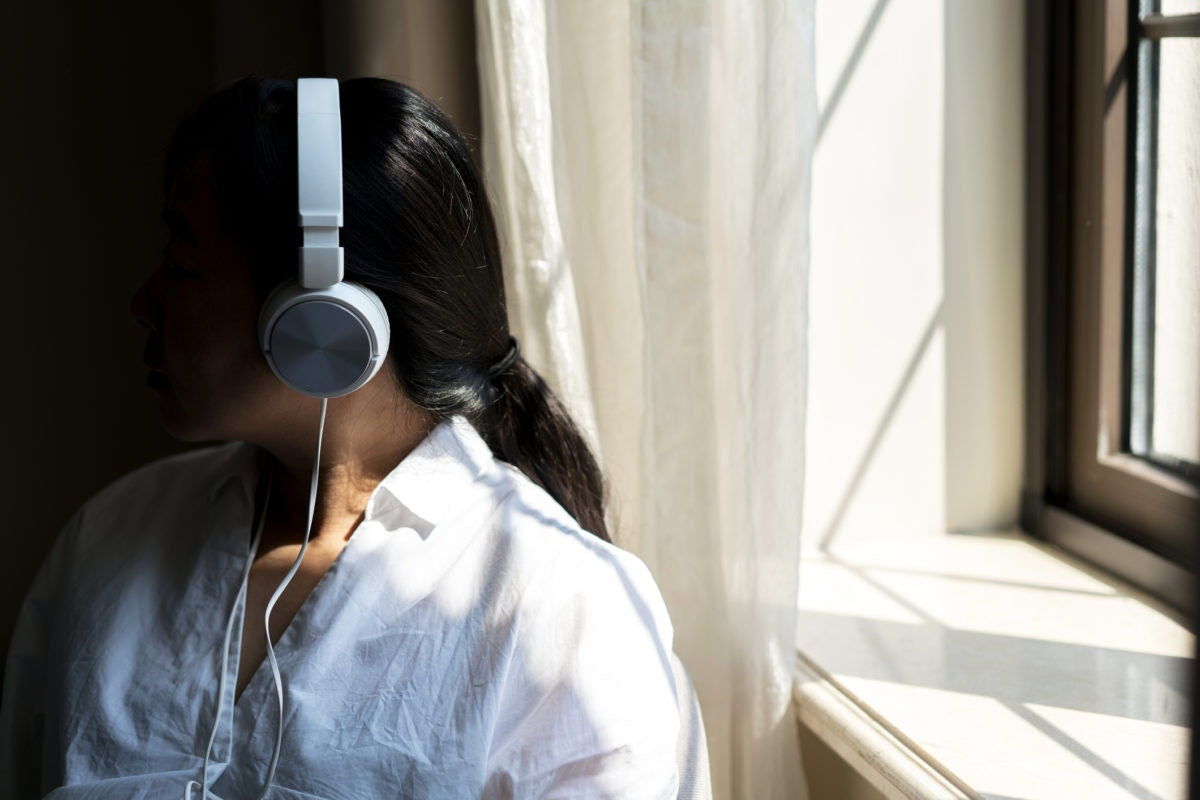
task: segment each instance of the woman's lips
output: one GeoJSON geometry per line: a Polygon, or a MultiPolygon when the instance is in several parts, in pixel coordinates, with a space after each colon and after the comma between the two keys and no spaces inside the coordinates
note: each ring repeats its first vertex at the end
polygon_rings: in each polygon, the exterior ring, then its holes
{"type": "Polygon", "coordinates": [[[152,336],[148,338],[143,350],[142,357],[143,364],[149,369],[158,372],[165,372],[162,355],[162,343],[160,338],[156,336],[152,336]]]}
{"type": "Polygon", "coordinates": [[[147,343],[143,351],[142,358],[143,363],[149,371],[146,377],[146,385],[155,388],[166,387],[170,383],[163,367],[161,356],[161,344],[152,337],[147,343]]]}

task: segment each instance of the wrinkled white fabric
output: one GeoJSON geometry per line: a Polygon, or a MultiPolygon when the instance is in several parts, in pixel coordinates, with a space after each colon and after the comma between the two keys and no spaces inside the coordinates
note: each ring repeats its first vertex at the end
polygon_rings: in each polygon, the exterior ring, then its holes
{"type": "Polygon", "coordinates": [[[595,421],[604,470],[611,478],[616,540],[640,556],[657,578],[676,626],[677,650],[696,684],[708,733],[715,795],[726,800],[794,800],[805,796],[791,692],[794,671],[803,477],[809,190],[816,121],[812,0],[606,0],[602,2],[475,0],[485,167],[503,224],[510,321],[538,370],[557,386],[576,387],[565,399],[595,421]],[[561,323],[547,326],[548,308],[561,323]]]}
{"type": "MultiPolygon", "coordinates": [[[[286,698],[282,756],[271,798],[674,798],[678,716],[669,663],[672,630],[656,586],[639,560],[587,534],[548,496],[517,471],[497,460],[468,422],[457,418],[440,426],[375,489],[355,534],[281,636],[277,648],[286,698]]],[[[234,604],[242,604],[240,573],[250,548],[254,490],[265,456],[253,446],[235,443],[158,461],[116,482],[85,505],[65,528],[25,602],[10,649],[0,725],[0,797],[178,798],[199,774],[214,715],[224,624],[234,604]]],[[[240,634],[235,631],[227,693],[210,771],[212,791],[226,799],[258,797],[274,742],[276,709],[270,670],[261,666],[234,704],[240,634]]]]}

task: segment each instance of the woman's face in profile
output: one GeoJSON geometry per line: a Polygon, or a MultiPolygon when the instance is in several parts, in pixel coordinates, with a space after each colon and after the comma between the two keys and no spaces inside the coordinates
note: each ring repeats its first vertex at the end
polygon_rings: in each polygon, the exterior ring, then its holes
{"type": "Polygon", "coordinates": [[[147,384],[156,393],[162,423],[170,434],[184,440],[256,439],[255,428],[270,422],[272,407],[283,388],[273,376],[257,344],[258,301],[246,254],[224,233],[209,162],[203,157],[194,160],[176,177],[163,212],[170,234],[160,265],[134,294],[130,312],[149,332],[142,358],[149,369],[147,384]]]}

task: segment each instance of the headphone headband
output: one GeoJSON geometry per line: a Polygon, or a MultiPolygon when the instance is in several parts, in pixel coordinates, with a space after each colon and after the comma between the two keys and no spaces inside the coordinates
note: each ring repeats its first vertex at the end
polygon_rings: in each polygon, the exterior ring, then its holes
{"type": "Polygon", "coordinates": [[[339,85],[337,80],[326,78],[302,78],[297,81],[297,120],[299,224],[303,229],[303,246],[300,251],[299,282],[306,289],[326,288],[341,281],[344,273],[344,255],[339,243],[338,230],[343,224],[342,167],[339,85]]]}
{"type": "Polygon", "coordinates": [[[343,281],[344,255],[339,243],[339,229],[343,223],[342,162],[339,85],[334,79],[298,79],[297,84],[297,127],[299,219],[304,241],[299,254],[299,281],[287,280],[268,295],[259,314],[259,339],[263,354],[274,373],[289,387],[308,396],[330,398],[348,394],[369,381],[381,368],[390,344],[390,328],[386,310],[377,296],[362,285],[343,281]]]}

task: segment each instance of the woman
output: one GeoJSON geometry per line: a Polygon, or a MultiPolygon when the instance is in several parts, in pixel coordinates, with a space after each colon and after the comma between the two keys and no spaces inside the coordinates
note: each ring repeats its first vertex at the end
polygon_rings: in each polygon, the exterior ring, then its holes
{"type": "Polygon", "coordinates": [[[167,154],[165,219],[171,234],[161,264],[133,298],[132,313],[148,333],[144,358],[164,426],[181,440],[229,442],[148,465],[103,490],[72,518],[30,591],[9,652],[0,733],[0,795],[7,797],[479,797],[674,797],[677,716],[670,672],[671,628],[657,590],[640,561],[608,544],[600,473],[584,441],[557,399],[522,357],[508,331],[498,245],[483,185],[459,134],[436,108],[409,88],[372,78],[341,84],[345,277],[375,293],[386,311],[392,339],[380,374],[355,392],[325,402],[298,393],[275,378],[258,344],[258,312],[274,286],[296,273],[296,84],[247,78],[210,98],[176,132],[167,154]]]}

